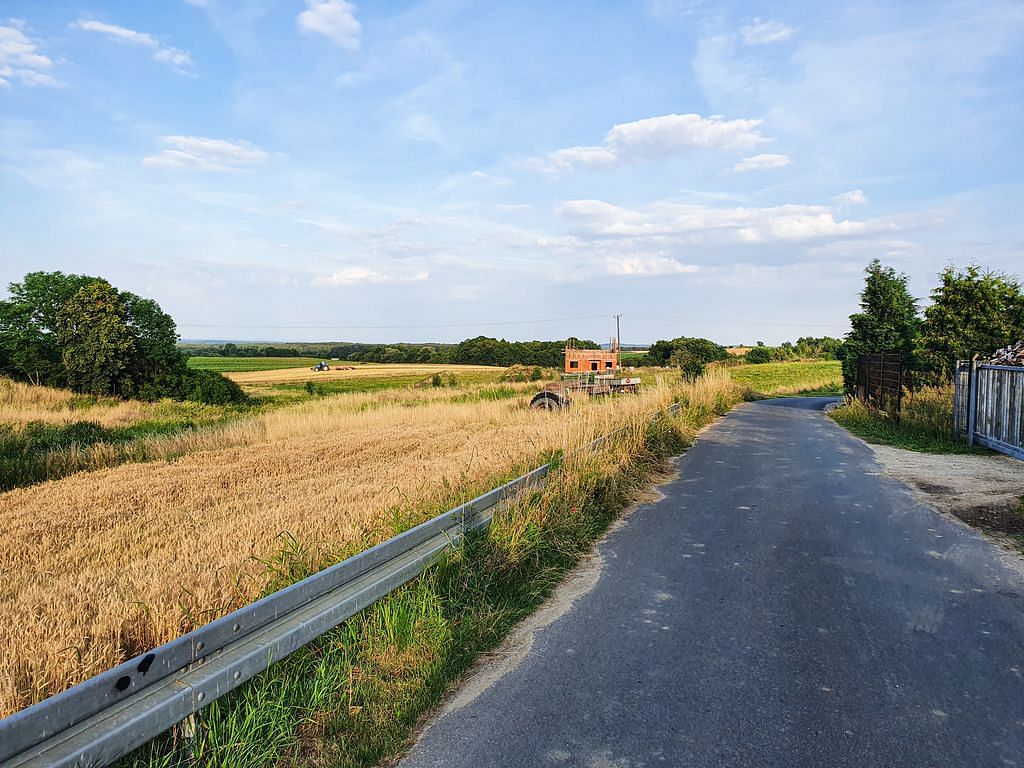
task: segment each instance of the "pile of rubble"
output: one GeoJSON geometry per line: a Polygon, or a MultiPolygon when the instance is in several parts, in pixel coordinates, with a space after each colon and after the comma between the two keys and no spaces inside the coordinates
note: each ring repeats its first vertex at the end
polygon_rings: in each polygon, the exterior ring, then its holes
{"type": "Polygon", "coordinates": [[[996,351],[986,363],[992,365],[1024,366],[1024,340],[1022,340],[996,351]]]}

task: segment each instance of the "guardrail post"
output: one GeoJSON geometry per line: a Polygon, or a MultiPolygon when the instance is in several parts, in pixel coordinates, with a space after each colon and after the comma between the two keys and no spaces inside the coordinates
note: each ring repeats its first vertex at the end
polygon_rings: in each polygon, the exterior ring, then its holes
{"type": "Polygon", "coordinates": [[[967,444],[969,447],[974,445],[975,418],[977,387],[977,360],[973,358],[970,362],[970,369],[968,383],[968,411],[967,434],[967,444]]]}

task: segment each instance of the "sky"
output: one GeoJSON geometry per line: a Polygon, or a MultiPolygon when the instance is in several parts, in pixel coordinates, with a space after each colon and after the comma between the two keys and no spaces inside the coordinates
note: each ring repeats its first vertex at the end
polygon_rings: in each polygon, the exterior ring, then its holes
{"type": "Polygon", "coordinates": [[[1017,2],[703,2],[699,0],[621,0],[617,2],[347,2],[343,0],[153,0],[149,2],[0,0],[0,285],[39,269],[92,274],[161,303],[187,339],[407,341],[452,341],[481,334],[514,339],[581,337],[607,341],[621,313],[623,344],[688,335],[730,344],[844,334],[872,257],[910,275],[913,294],[926,298],[943,266],[973,264],[1017,274],[1024,272],[1024,138],[1024,4],[1017,2]]]}

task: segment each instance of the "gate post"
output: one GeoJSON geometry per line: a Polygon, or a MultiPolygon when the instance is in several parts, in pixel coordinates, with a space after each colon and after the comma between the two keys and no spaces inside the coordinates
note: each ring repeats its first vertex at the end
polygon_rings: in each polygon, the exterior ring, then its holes
{"type": "Polygon", "coordinates": [[[974,445],[975,417],[977,389],[977,361],[976,356],[970,362],[970,370],[968,382],[968,411],[967,434],[967,444],[969,447],[974,445]]]}

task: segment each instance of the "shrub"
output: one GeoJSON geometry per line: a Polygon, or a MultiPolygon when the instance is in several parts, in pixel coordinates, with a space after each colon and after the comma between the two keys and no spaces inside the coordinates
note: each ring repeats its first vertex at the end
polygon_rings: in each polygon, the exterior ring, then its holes
{"type": "Polygon", "coordinates": [[[771,362],[772,356],[770,349],[766,347],[755,347],[747,352],[745,357],[747,362],[753,364],[762,364],[771,362]]]}
{"type": "Polygon", "coordinates": [[[185,399],[212,405],[223,405],[243,403],[249,400],[238,384],[218,373],[211,371],[195,370],[190,372],[190,390],[185,399]]]}

